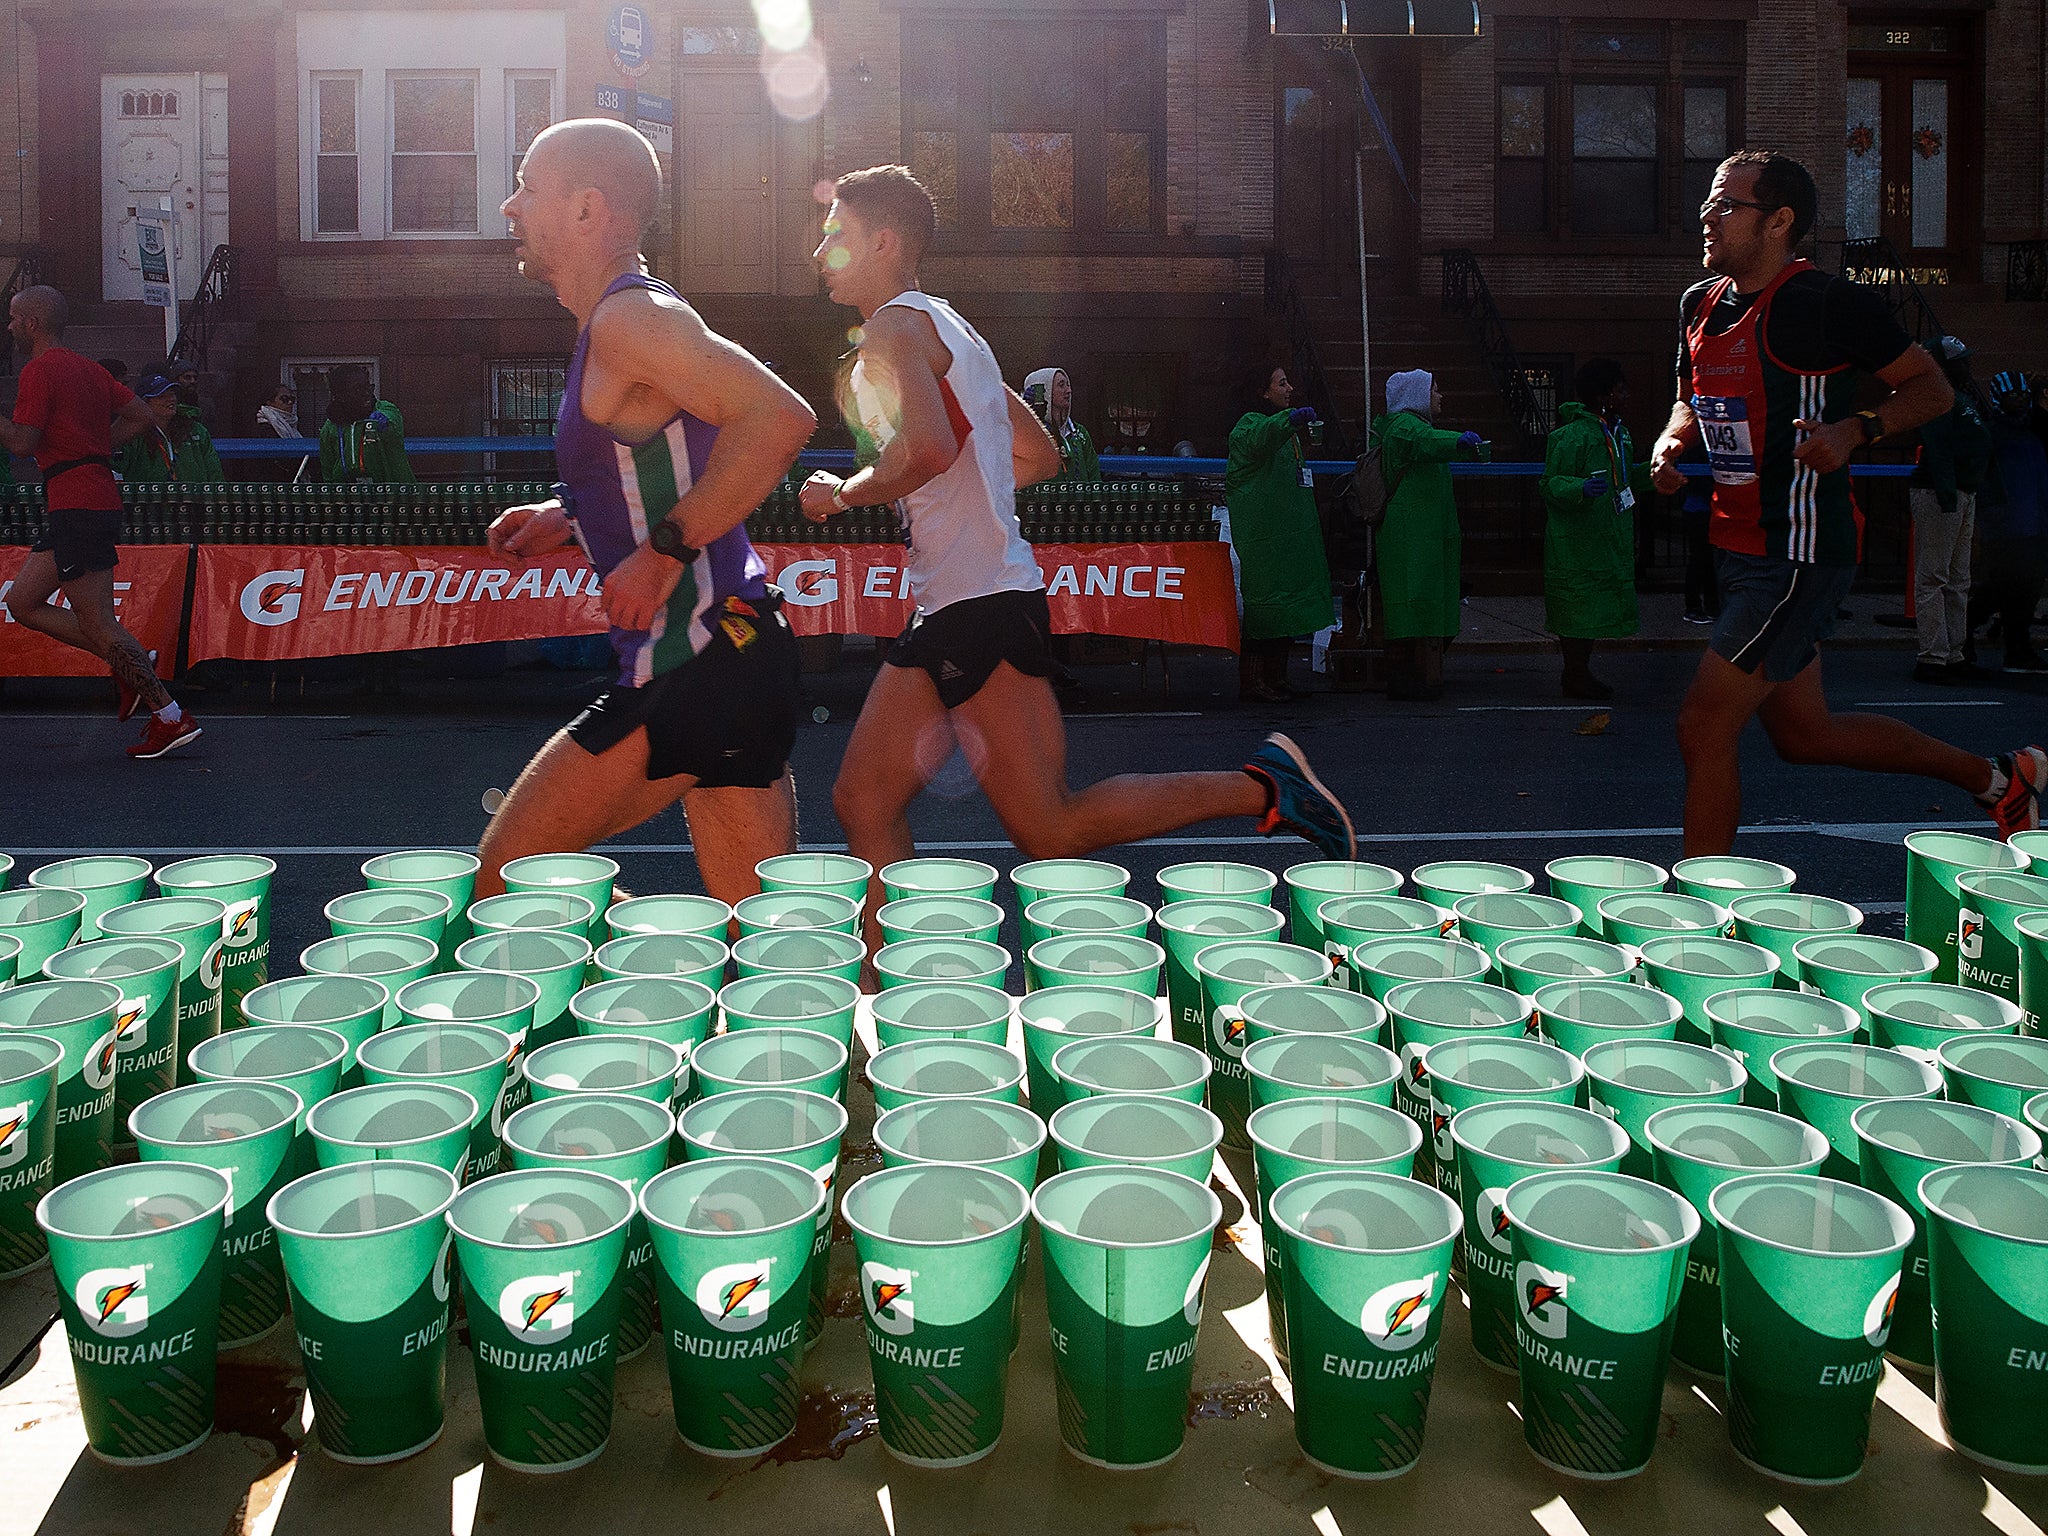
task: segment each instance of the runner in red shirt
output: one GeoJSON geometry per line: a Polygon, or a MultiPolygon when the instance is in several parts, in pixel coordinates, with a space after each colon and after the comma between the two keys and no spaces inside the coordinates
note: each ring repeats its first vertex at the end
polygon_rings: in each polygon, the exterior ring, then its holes
{"type": "Polygon", "coordinates": [[[149,407],[97,364],[60,345],[69,307],[57,289],[36,285],[17,294],[10,303],[9,331],[31,358],[22,368],[13,422],[0,421],[0,442],[11,453],[34,456],[44,480],[50,525],[18,572],[6,601],[14,621],[107,660],[120,691],[122,720],[145,705],[152,713],[141,739],[127,750],[132,758],[157,758],[197,738],[202,730],[178,705],[154,673],[151,655],[118,623],[113,582],[123,503],[110,464],[112,449],[153,425],[149,407]],[[70,607],[60,607],[51,600],[61,590],[70,607]]]}

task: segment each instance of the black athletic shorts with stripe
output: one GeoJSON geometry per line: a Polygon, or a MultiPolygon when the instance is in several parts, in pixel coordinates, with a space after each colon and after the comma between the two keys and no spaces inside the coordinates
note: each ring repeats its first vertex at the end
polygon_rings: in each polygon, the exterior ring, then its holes
{"type": "Polygon", "coordinates": [[[1840,607],[1857,573],[1854,565],[1815,565],[1772,556],[1756,556],[1717,548],[1714,552],[1722,607],[1710,642],[1713,650],[1738,668],[1774,683],[1789,682],[1816,659],[1819,644],[1834,632],[1840,607]]]}

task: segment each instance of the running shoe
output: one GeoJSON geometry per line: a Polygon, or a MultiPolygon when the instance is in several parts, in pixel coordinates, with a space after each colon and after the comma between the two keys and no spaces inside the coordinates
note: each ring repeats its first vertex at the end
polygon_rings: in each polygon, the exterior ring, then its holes
{"type": "Polygon", "coordinates": [[[2008,775],[2008,785],[1999,800],[1986,808],[1997,825],[2001,838],[2008,839],[2016,833],[2038,829],[2041,825],[2041,804],[2044,793],[2048,793],[2048,752],[2037,746],[1999,755],[1996,765],[2008,775]]]}
{"type": "Polygon", "coordinates": [[[127,749],[128,755],[138,760],[159,758],[197,739],[202,733],[201,728],[189,713],[184,713],[178,721],[169,724],[151,714],[141,738],[127,749]]]}
{"type": "Polygon", "coordinates": [[[1257,823],[1257,831],[1268,836],[1283,828],[1315,844],[1326,858],[1346,861],[1356,858],[1357,843],[1351,820],[1341,803],[1317,777],[1300,748],[1285,734],[1275,733],[1268,736],[1242,770],[1266,787],[1268,807],[1257,823]]]}
{"type": "MultiPolygon", "coordinates": [[[[113,679],[117,689],[117,721],[124,722],[130,720],[137,712],[141,705],[141,695],[132,689],[116,674],[113,679]]],[[[152,650],[146,653],[153,670],[158,658],[158,651],[152,650]]]]}

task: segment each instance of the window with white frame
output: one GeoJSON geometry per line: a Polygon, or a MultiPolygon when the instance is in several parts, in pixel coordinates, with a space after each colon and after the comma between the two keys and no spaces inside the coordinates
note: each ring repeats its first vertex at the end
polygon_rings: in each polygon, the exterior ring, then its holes
{"type": "Polygon", "coordinates": [[[393,234],[474,234],[480,228],[477,129],[477,81],[474,76],[409,74],[388,76],[390,133],[389,228],[393,234]]]}
{"type": "Polygon", "coordinates": [[[313,200],[313,224],[316,234],[355,234],[360,228],[359,103],[360,78],[353,75],[313,76],[315,126],[315,170],[313,200]]]}
{"type": "Polygon", "coordinates": [[[508,196],[515,188],[518,169],[534,139],[553,122],[555,114],[554,88],[556,79],[552,72],[516,72],[508,75],[506,93],[509,172],[505,189],[508,196]]]}

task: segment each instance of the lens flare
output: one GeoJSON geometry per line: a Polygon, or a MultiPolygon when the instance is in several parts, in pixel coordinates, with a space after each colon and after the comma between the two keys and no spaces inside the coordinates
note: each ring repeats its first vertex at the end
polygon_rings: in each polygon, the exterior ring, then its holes
{"type": "Polygon", "coordinates": [[[778,114],[791,121],[807,121],[816,117],[823,111],[830,94],[830,83],[825,54],[816,37],[810,37],[799,47],[784,51],[765,46],[760,57],[760,67],[769,99],[778,114]]]}

